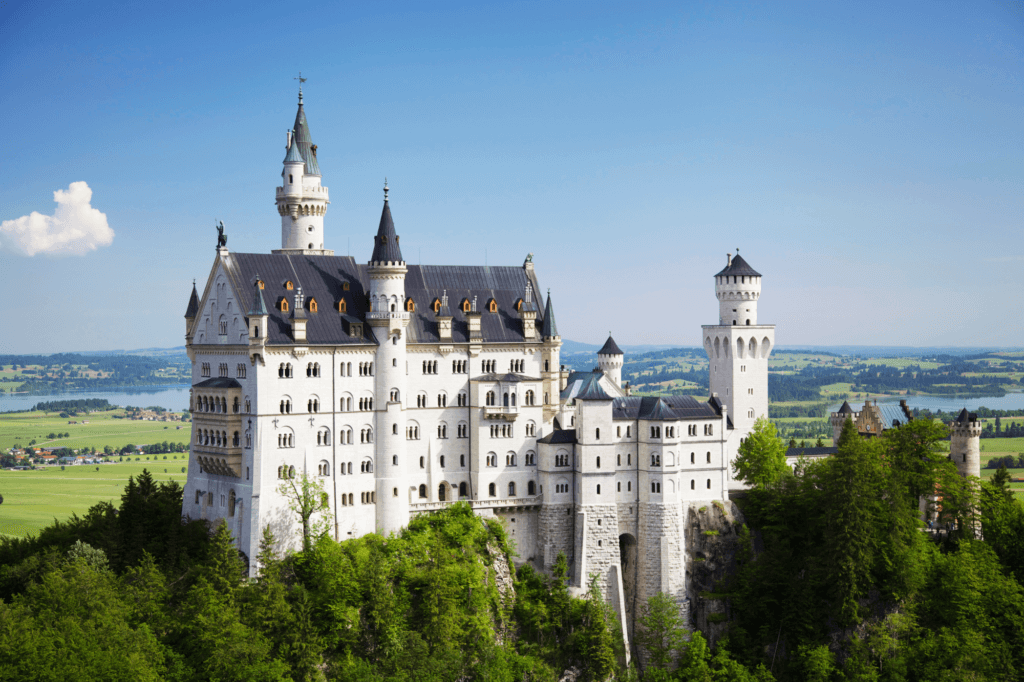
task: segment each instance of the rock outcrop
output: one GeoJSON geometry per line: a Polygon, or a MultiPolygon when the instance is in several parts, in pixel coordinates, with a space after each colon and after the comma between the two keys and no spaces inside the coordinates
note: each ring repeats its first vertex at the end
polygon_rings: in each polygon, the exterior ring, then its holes
{"type": "Polygon", "coordinates": [[[691,503],[686,510],[686,529],[687,594],[690,598],[692,626],[702,632],[711,645],[724,634],[729,615],[729,599],[723,592],[735,573],[737,552],[739,548],[738,533],[743,523],[742,514],[732,501],[722,502],[717,501],[707,504],[691,503]]]}

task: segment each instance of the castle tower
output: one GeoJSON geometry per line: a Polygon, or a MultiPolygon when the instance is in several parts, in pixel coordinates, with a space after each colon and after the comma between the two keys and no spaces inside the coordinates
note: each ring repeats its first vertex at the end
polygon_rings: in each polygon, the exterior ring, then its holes
{"type": "Polygon", "coordinates": [[[198,316],[199,310],[199,299],[194,281],[193,283],[193,287],[185,315],[186,327],[186,339],[188,339],[190,333],[196,317],[198,316]]]}
{"type": "Polygon", "coordinates": [[[852,409],[848,402],[844,402],[838,411],[831,413],[829,418],[830,424],[833,430],[833,445],[837,447],[842,429],[847,419],[852,419],[855,423],[858,415],[852,409]]]}
{"type": "Polygon", "coordinates": [[[560,403],[559,397],[562,389],[561,381],[560,352],[561,341],[553,309],[552,297],[549,289],[540,331],[542,342],[542,364],[544,419],[545,424],[551,424],[559,409],[560,403]]]}
{"type": "Polygon", "coordinates": [[[282,248],[272,253],[303,253],[313,255],[333,255],[333,251],[324,248],[324,217],[329,200],[327,187],[321,186],[321,175],[317,159],[317,145],[313,144],[304,111],[302,93],[300,88],[298,109],[293,129],[287,134],[286,156],[283,162],[282,185],[276,189],[276,201],[281,221],[282,248]]]}
{"type": "Polygon", "coordinates": [[[726,406],[734,427],[734,435],[729,444],[729,465],[735,457],[739,442],[750,432],[756,419],[768,415],[768,358],[775,342],[775,325],[758,325],[757,305],[761,290],[761,276],[738,253],[735,257],[727,255],[727,266],[715,275],[715,289],[719,304],[719,324],[703,326],[703,345],[710,361],[710,389],[726,406]]]}
{"type": "Polygon", "coordinates": [[[605,345],[598,352],[598,367],[608,378],[621,388],[621,371],[624,361],[624,355],[615,342],[610,333],[605,345]]]}
{"type": "Polygon", "coordinates": [[[950,457],[963,477],[971,476],[980,478],[980,439],[982,428],[976,414],[970,413],[964,408],[950,427],[950,457]]]}
{"type": "Polygon", "coordinates": [[[383,209],[368,270],[370,278],[370,310],[366,317],[378,343],[374,368],[375,386],[375,457],[376,523],[377,531],[383,534],[397,532],[409,522],[409,486],[404,476],[406,452],[404,402],[406,398],[406,331],[411,315],[404,310],[405,298],[404,284],[407,268],[402,256],[388,201],[388,187],[385,181],[383,209]]]}

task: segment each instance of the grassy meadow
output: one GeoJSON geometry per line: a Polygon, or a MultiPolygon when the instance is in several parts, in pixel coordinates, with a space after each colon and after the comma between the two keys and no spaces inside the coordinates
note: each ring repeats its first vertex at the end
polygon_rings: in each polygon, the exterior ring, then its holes
{"type": "Polygon", "coordinates": [[[0,495],[4,496],[0,508],[0,535],[20,537],[37,532],[55,520],[65,520],[73,514],[82,515],[92,506],[102,501],[118,501],[128,481],[128,476],[136,476],[147,468],[157,481],[175,480],[183,486],[187,476],[181,471],[188,464],[179,453],[179,460],[163,460],[164,455],[152,455],[153,461],[130,462],[109,464],[68,466],[62,471],[58,465],[30,471],[12,471],[0,470],[0,495]]]}
{"type": "Polygon", "coordinates": [[[191,437],[191,423],[128,420],[115,418],[116,415],[124,416],[124,410],[110,410],[61,419],[58,413],[29,412],[17,413],[0,413],[0,452],[13,447],[27,447],[32,439],[37,442],[31,447],[66,447],[77,449],[84,447],[93,447],[100,451],[108,445],[116,449],[129,444],[140,445],[158,443],[165,441],[188,443],[191,437]],[[55,439],[47,437],[51,433],[69,433],[70,437],[55,439]],[[78,424],[68,424],[74,420],[78,424]]]}

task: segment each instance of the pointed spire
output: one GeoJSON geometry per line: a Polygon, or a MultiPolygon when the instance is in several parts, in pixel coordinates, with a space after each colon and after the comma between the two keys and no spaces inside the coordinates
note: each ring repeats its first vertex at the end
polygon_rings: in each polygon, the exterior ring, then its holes
{"type": "Polygon", "coordinates": [[[387,197],[388,187],[385,179],[385,200],[377,234],[375,238],[374,247],[370,262],[387,262],[404,263],[399,246],[399,238],[396,233],[387,197]]]}
{"type": "Polygon", "coordinates": [[[598,351],[598,355],[624,355],[617,345],[609,332],[609,336],[603,347],[598,351]]]}
{"type": "Polygon", "coordinates": [[[260,279],[258,273],[254,285],[254,295],[252,304],[248,313],[249,316],[264,316],[268,315],[267,309],[262,295],[262,291],[260,287],[260,279]]]}
{"type": "Polygon", "coordinates": [[[541,330],[541,336],[544,338],[559,336],[555,319],[550,289],[548,289],[548,296],[545,308],[544,317],[541,330]]]}
{"type": "Polygon", "coordinates": [[[292,135],[292,141],[288,149],[287,154],[283,162],[284,164],[295,163],[303,163],[304,160],[299,150],[299,146],[297,143],[296,137],[292,135]]]}
{"type": "Polygon", "coordinates": [[[293,146],[297,146],[300,154],[305,163],[305,175],[321,175],[316,156],[316,145],[313,144],[302,101],[301,94],[294,126],[293,146]]]}
{"type": "Polygon", "coordinates": [[[193,287],[187,308],[185,315],[186,318],[194,318],[198,315],[199,309],[199,300],[194,279],[193,283],[193,287]]]}

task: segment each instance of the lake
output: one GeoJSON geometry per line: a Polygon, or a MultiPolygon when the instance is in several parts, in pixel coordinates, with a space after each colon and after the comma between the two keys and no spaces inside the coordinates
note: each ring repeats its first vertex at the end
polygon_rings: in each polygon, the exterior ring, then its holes
{"type": "MultiPolygon", "coordinates": [[[[936,396],[910,396],[905,398],[910,408],[928,409],[934,412],[941,410],[948,413],[957,412],[966,407],[970,412],[982,406],[995,410],[1015,410],[1024,409],[1024,392],[1012,392],[1000,397],[974,397],[936,396]]],[[[881,404],[898,404],[902,397],[888,397],[877,400],[881,404]]],[[[854,400],[849,401],[853,410],[859,410],[863,405],[863,400],[854,400]]],[[[842,405],[840,401],[829,407],[831,412],[837,411],[842,405]]]]}
{"type": "Polygon", "coordinates": [[[116,388],[103,391],[87,390],[71,391],[49,394],[16,394],[4,393],[0,394],[0,412],[22,411],[30,409],[38,403],[58,400],[105,399],[112,404],[122,406],[130,405],[140,407],[158,406],[168,410],[178,412],[188,408],[190,385],[138,386],[116,388]]]}

